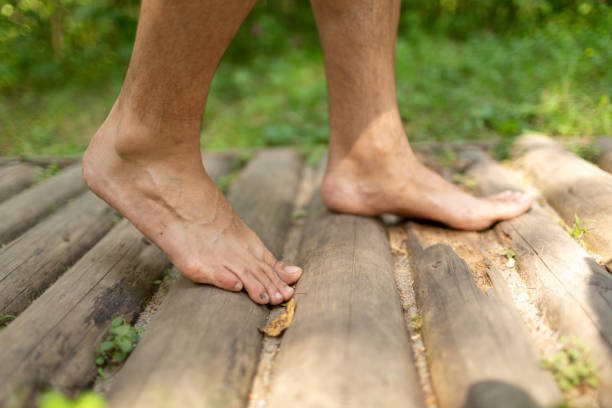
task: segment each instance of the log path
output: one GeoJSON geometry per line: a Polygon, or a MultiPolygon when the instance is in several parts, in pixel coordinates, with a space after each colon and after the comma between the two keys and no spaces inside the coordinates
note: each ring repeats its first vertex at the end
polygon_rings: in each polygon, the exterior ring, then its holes
{"type": "Polygon", "coordinates": [[[244,293],[231,293],[176,277],[158,286],[171,265],[160,251],[104,203],[85,190],[77,157],[0,158],[0,312],[6,325],[0,332],[0,406],[36,406],[36,395],[50,387],[72,395],[91,387],[97,377],[95,355],[114,318],[123,317],[129,322],[146,315],[146,331],[125,363],[115,366],[105,394],[110,407],[307,407],[554,407],[565,401],[575,407],[612,406],[612,235],[612,176],[566,151],[550,139],[527,137],[518,140],[513,170],[498,164],[482,150],[486,142],[428,147],[423,154],[435,165],[435,149],[448,147],[457,153],[455,163],[441,172],[448,177],[459,171],[478,195],[527,188],[542,194],[528,213],[483,232],[462,232],[423,222],[332,213],[322,204],[317,187],[322,172],[305,166],[292,149],[272,149],[257,151],[242,169],[236,168],[235,152],[203,154],[205,166],[214,179],[236,176],[227,197],[240,216],[252,227],[276,256],[304,267],[304,275],[296,285],[294,322],[280,337],[265,336],[257,329],[285,308],[254,305],[244,293]],[[587,345],[599,386],[581,385],[566,390],[540,361],[550,359],[562,346],[561,336],[575,336],[587,345]],[[54,162],[61,172],[39,183],[37,170],[54,162]],[[569,233],[577,214],[585,231],[578,241],[569,233]]]}

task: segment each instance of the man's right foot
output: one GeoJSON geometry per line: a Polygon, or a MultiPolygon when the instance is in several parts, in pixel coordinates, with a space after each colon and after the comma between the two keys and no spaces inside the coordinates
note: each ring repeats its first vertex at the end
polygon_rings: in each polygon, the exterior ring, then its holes
{"type": "Polygon", "coordinates": [[[83,176],[91,190],[125,216],[149,239],[162,249],[182,275],[195,282],[210,284],[231,291],[246,290],[253,301],[259,304],[278,304],[291,298],[294,292],[290,285],[298,280],[303,271],[298,267],[285,265],[274,257],[257,236],[235,213],[225,198],[205,172],[199,150],[199,124],[166,132],[158,128],[153,131],[142,125],[131,125],[113,108],[109,117],[92,139],[83,159],[83,176]],[[185,132],[197,132],[189,139],[197,142],[189,144],[185,132]],[[173,138],[173,133],[180,134],[181,142],[173,138]]]}

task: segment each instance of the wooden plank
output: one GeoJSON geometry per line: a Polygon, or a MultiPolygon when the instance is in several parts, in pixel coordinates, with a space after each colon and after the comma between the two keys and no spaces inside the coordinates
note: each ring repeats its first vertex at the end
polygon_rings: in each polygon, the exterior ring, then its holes
{"type": "Polygon", "coordinates": [[[599,167],[603,170],[607,171],[608,173],[612,173],[612,136],[607,138],[600,138],[597,143],[598,148],[599,152],[599,155],[597,163],[599,167]]]}
{"type": "Polygon", "coordinates": [[[512,407],[551,406],[561,403],[562,398],[552,376],[540,368],[540,358],[528,332],[516,310],[503,278],[480,251],[486,246],[485,234],[473,232],[460,232],[432,226],[409,223],[409,246],[415,263],[414,282],[417,304],[422,315],[424,340],[429,353],[430,370],[437,398],[442,407],[491,407],[505,406],[512,407]],[[458,256],[451,245],[457,248],[468,262],[458,256]],[[429,246],[425,251],[421,246],[429,246]]]}
{"type": "Polygon", "coordinates": [[[38,166],[46,166],[54,164],[60,168],[64,168],[81,161],[82,157],[81,155],[67,155],[59,156],[53,155],[51,156],[30,156],[32,157],[24,156],[0,157],[0,165],[5,165],[19,163],[29,163],[38,166]]]}
{"type": "Polygon", "coordinates": [[[517,145],[524,153],[520,161],[546,199],[555,209],[567,224],[571,226],[575,219],[575,215],[579,217],[581,226],[587,229],[584,239],[590,250],[602,256],[604,263],[609,263],[612,267],[612,176],[592,164],[565,150],[549,138],[542,136],[525,136],[518,139],[517,145]]]}
{"type": "MultiPolygon", "coordinates": [[[[530,290],[530,295],[537,300],[537,304],[545,313],[547,319],[552,327],[567,335],[576,335],[585,341],[592,349],[592,358],[598,371],[600,380],[599,399],[602,406],[612,406],[612,277],[550,217],[548,213],[535,201],[531,210],[519,217],[500,223],[496,228],[500,235],[509,239],[508,246],[514,250],[518,269],[530,290]]],[[[472,151],[466,174],[477,182],[479,192],[483,194],[492,194],[507,190],[520,190],[519,186],[511,181],[505,170],[490,159],[484,152],[472,151]]]]}
{"type": "Polygon", "coordinates": [[[115,224],[116,214],[107,204],[88,191],[77,198],[12,242],[6,247],[0,250],[0,263],[4,266],[0,272],[0,314],[19,314],[84,253],[92,247],[115,224]]]}
{"type": "MultiPolygon", "coordinates": [[[[149,325],[140,343],[118,375],[110,394],[110,407],[179,407],[202,406],[243,407],[246,403],[250,386],[261,348],[262,336],[256,327],[263,326],[268,309],[252,302],[245,293],[231,293],[206,285],[198,285],[180,277],[170,289],[167,297],[149,325]]],[[[237,212],[277,257],[281,255],[297,189],[300,167],[297,157],[292,150],[261,151],[248,165],[235,182],[229,196],[229,201],[237,212]]]]}
{"type": "Polygon", "coordinates": [[[269,407],[284,407],[418,407],[425,405],[414,365],[410,342],[401,311],[401,305],[394,281],[391,256],[386,231],[379,220],[347,214],[335,214],[327,211],[317,191],[310,203],[297,263],[304,265],[304,274],[296,286],[296,312],[293,323],[284,335],[275,367],[269,407]]]}
{"type": "Polygon", "coordinates": [[[23,163],[17,163],[0,168],[0,201],[3,201],[35,183],[36,177],[37,167],[23,163]]]}
{"type": "Polygon", "coordinates": [[[0,243],[8,244],[12,240],[25,231],[41,219],[63,204],[69,199],[85,190],[86,186],[82,178],[81,165],[74,165],[62,171],[57,175],[16,195],[0,204],[0,239],[0,243]]]}

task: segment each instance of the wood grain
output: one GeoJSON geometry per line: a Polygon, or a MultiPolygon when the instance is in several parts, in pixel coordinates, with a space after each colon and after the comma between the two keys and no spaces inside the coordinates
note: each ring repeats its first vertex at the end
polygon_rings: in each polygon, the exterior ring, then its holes
{"type": "Polygon", "coordinates": [[[13,196],[0,204],[0,243],[7,244],[41,219],[65,203],[69,199],[84,191],[86,187],[82,178],[80,165],[74,165],[62,171],[53,177],[22,192],[13,196]]]}
{"type": "MultiPolygon", "coordinates": [[[[516,261],[519,272],[530,290],[530,296],[535,299],[552,327],[567,335],[576,335],[585,341],[592,349],[592,358],[598,371],[600,380],[599,397],[601,406],[612,406],[612,277],[581,247],[564,230],[538,203],[534,202],[531,210],[517,218],[500,223],[496,228],[501,237],[509,240],[508,245],[516,254],[516,261]]],[[[471,163],[466,173],[477,182],[479,191],[483,194],[492,194],[509,189],[520,190],[520,186],[513,182],[504,169],[491,160],[484,152],[473,152],[470,159],[471,163]]]]}
{"type": "Polygon", "coordinates": [[[23,163],[15,163],[0,168],[0,202],[5,200],[31,185],[35,183],[36,179],[37,168],[38,167],[23,163]]]}
{"type": "MultiPolygon", "coordinates": [[[[262,337],[257,328],[264,325],[268,309],[252,302],[245,293],[231,293],[206,285],[198,285],[179,277],[151,322],[140,343],[119,374],[110,395],[110,407],[241,407],[245,405],[261,347],[262,337]]],[[[299,162],[294,152],[289,150],[262,151],[250,162],[234,183],[228,199],[236,211],[278,258],[281,254],[295,197],[300,170],[299,162]]]]}
{"type": "Polygon", "coordinates": [[[414,366],[410,343],[401,310],[401,304],[395,287],[390,250],[386,231],[379,220],[351,215],[331,213],[325,208],[317,191],[311,201],[299,251],[298,261],[304,268],[304,274],[296,286],[296,309],[293,323],[285,332],[275,368],[269,407],[284,407],[420,407],[425,404],[414,366]]]}
{"type": "Polygon", "coordinates": [[[0,273],[0,314],[19,314],[83,254],[98,242],[107,231],[115,224],[116,214],[109,206],[90,192],[86,192],[22,235],[0,251],[0,264],[4,265],[0,273]]]}
{"type": "Polygon", "coordinates": [[[540,368],[540,358],[527,330],[516,310],[503,278],[482,252],[490,238],[474,232],[460,232],[438,227],[410,223],[408,229],[410,250],[415,264],[414,275],[414,284],[417,303],[423,319],[423,336],[429,355],[430,370],[437,397],[441,407],[523,407],[552,406],[561,402],[562,398],[552,376],[540,368]],[[469,262],[459,257],[450,245],[456,247],[469,262]]]}
{"type": "Polygon", "coordinates": [[[602,256],[604,263],[612,262],[612,175],[602,170],[594,165],[563,149],[551,139],[540,136],[524,136],[517,140],[517,147],[524,152],[520,162],[529,173],[535,184],[539,188],[546,199],[555,209],[567,224],[571,226],[574,222],[575,215],[579,217],[581,227],[586,228],[588,232],[584,236],[584,240],[588,245],[588,249],[602,256]]]}

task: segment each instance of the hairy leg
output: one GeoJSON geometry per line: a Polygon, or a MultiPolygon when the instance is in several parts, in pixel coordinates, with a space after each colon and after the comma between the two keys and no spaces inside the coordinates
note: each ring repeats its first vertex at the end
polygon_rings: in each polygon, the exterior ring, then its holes
{"type": "Polygon", "coordinates": [[[330,140],[328,165],[321,190],[324,202],[331,208],[338,211],[367,215],[390,213],[438,221],[459,229],[477,230],[486,228],[496,221],[514,217],[527,210],[532,202],[529,196],[518,194],[505,194],[482,198],[476,198],[462,191],[419,163],[411,149],[404,132],[397,106],[394,71],[395,45],[400,8],[400,0],[379,1],[373,0],[311,0],[323,49],[328,87],[330,119],[330,140]]]}
{"type": "Polygon", "coordinates": [[[130,220],[140,231],[163,250],[181,273],[195,282],[212,284],[227,290],[238,291],[244,288],[255,302],[277,304],[293,296],[293,289],[288,286],[299,278],[302,269],[294,266],[285,266],[274,257],[259,239],[236,214],[204,170],[199,149],[200,121],[211,79],[222,55],[256,0],[235,0],[169,1],[143,0],[133,53],[122,89],[108,117],[92,139],[83,159],[84,178],[91,189],[130,220]]]}

